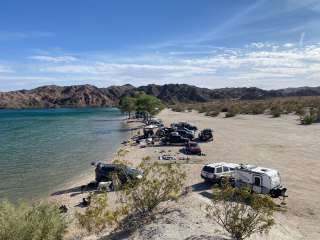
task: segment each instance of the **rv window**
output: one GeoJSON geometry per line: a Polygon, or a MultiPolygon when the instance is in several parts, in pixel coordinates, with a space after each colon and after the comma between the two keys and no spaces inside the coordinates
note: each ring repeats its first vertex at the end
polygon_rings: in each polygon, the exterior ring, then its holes
{"type": "Polygon", "coordinates": [[[261,185],[261,181],[260,177],[256,177],[255,176],[254,181],[255,186],[260,186],[261,185]]]}
{"type": "Polygon", "coordinates": [[[216,173],[221,173],[222,171],[222,167],[218,167],[220,168],[216,168],[216,173]]]}
{"type": "Polygon", "coordinates": [[[229,168],[224,166],[223,169],[224,172],[228,172],[229,170],[229,168]]]}

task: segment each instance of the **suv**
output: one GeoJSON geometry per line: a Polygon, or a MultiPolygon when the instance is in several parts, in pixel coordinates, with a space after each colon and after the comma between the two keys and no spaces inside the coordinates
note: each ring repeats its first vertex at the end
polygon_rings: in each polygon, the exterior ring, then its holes
{"type": "Polygon", "coordinates": [[[122,184],[132,180],[139,179],[142,177],[142,172],[136,169],[120,164],[106,164],[99,162],[97,163],[92,163],[93,166],[96,166],[95,173],[95,178],[96,182],[100,182],[111,181],[113,180],[113,174],[117,174],[122,184]]]}
{"type": "Polygon", "coordinates": [[[192,132],[180,129],[179,129],[176,131],[180,134],[179,135],[185,138],[188,138],[190,140],[194,139],[194,134],[192,132]]]}
{"type": "Polygon", "coordinates": [[[186,154],[194,154],[201,155],[202,151],[201,153],[201,149],[198,143],[194,142],[190,142],[187,144],[186,145],[185,149],[184,149],[186,154]]]}
{"type": "Polygon", "coordinates": [[[171,144],[180,145],[184,145],[188,143],[189,141],[189,139],[187,138],[185,138],[179,135],[179,133],[175,132],[171,132],[167,137],[163,138],[162,142],[166,145],[171,144]]]}
{"type": "Polygon", "coordinates": [[[212,129],[205,129],[201,131],[198,138],[199,138],[200,141],[213,141],[213,138],[212,129]]]}
{"type": "Polygon", "coordinates": [[[201,177],[206,181],[214,183],[221,183],[221,179],[222,180],[227,177],[232,177],[235,169],[241,165],[233,163],[228,163],[220,162],[222,163],[217,163],[209,164],[204,166],[201,172],[201,177]]]}

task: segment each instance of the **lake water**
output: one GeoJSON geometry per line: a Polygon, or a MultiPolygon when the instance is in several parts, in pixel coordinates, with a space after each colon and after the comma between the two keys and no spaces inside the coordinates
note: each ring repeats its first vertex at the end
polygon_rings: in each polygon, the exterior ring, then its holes
{"type": "Polygon", "coordinates": [[[0,110],[0,198],[6,198],[15,201],[18,199],[35,199],[40,197],[49,195],[52,190],[75,177],[93,169],[89,164],[93,161],[110,159],[114,153],[119,147],[121,142],[128,138],[128,130],[122,121],[119,120],[124,117],[119,110],[114,108],[88,108],[86,109],[57,109],[35,110],[0,110]]]}

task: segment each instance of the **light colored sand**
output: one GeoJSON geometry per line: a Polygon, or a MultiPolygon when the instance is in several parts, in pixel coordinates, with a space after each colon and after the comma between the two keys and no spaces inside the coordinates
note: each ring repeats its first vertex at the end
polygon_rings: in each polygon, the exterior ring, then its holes
{"type": "MultiPolygon", "coordinates": [[[[213,142],[200,144],[206,156],[193,157],[190,164],[183,165],[188,174],[187,186],[194,186],[194,191],[176,203],[169,203],[168,206],[179,209],[180,213],[174,212],[155,223],[149,225],[129,238],[134,239],[211,239],[204,236],[227,236],[222,234],[220,228],[205,218],[205,212],[201,206],[211,201],[207,198],[210,189],[200,189],[195,187],[201,185],[200,171],[203,164],[222,161],[226,162],[249,163],[278,169],[281,174],[283,183],[288,189],[289,198],[287,200],[288,212],[276,214],[276,223],[268,236],[254,236],[249,239],[320,239],[320,176],[319,172],[320,166],[320,123],[309,126],[302,126],[298,125],[297,117],[285,115],[280,118],[272,118],[263,115],[253,116],[248,114],[226,119],[221,116],[214,118],[204,116],[194,112],[182,113],[176,113],[169,110],[164,110],[159,115],[166,125],[176,121],[189,121],[201,128],[213,128],[215,138],[213,142]],[[202,238],[196,238],[202,234],[202,238]]],[[[135,147],[128,147],[129,152],[124,158],[136,165],[141,161],[142,157],[151,156],[152,160],[156,160],[161,150],[169,151],[173,154],[183,156],[179,151],[180,147],[150,147],[143,149],[135,147]]],[[[83,196],[82,193],[71,198],[70,193],[57,196],[56,199],[65,201],[70,207],[76,205],[83,196]]],[[[81,184],[87,182],[89,178],[81,179],[81,184]]]]}

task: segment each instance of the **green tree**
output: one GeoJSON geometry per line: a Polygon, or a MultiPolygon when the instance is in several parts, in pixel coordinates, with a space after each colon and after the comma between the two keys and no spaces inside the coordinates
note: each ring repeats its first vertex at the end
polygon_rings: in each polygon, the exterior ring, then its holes
{"type": "Polygon", "coordinates": [[[135,111],[137,106],[136,105],[136,101],[137,99],[133,97],[126,96],[122,98],[121,97],[120,104],[120,108],[122,112],[128,113],[129,117],[130,119],[131,117],[131,113],[135,111]]]}
{"type": "Polygon", "coordinates": [[[137,111],[145,112],[152,116],[156,114],[161,111],[164,107],[164,106],[160,99],[157,98],[153,96],[145,94],[140,94],[136,97],[136,101],[137,111]]]}
{"type": "Polygon", "coordinates": [[[273,217],[273,213],[276,208],[276,206],[270,197],[255,194],[251,194],[249,190],[245,189],[232,188],[231,186],[226,186],[220,191],[218,190],[214,191],[213,204],[207,207],[208,217],[213,219],[216,222],[236,240],[242,240],[248,238],[255,233],[268,233],[274,223],[273,217]]]}

